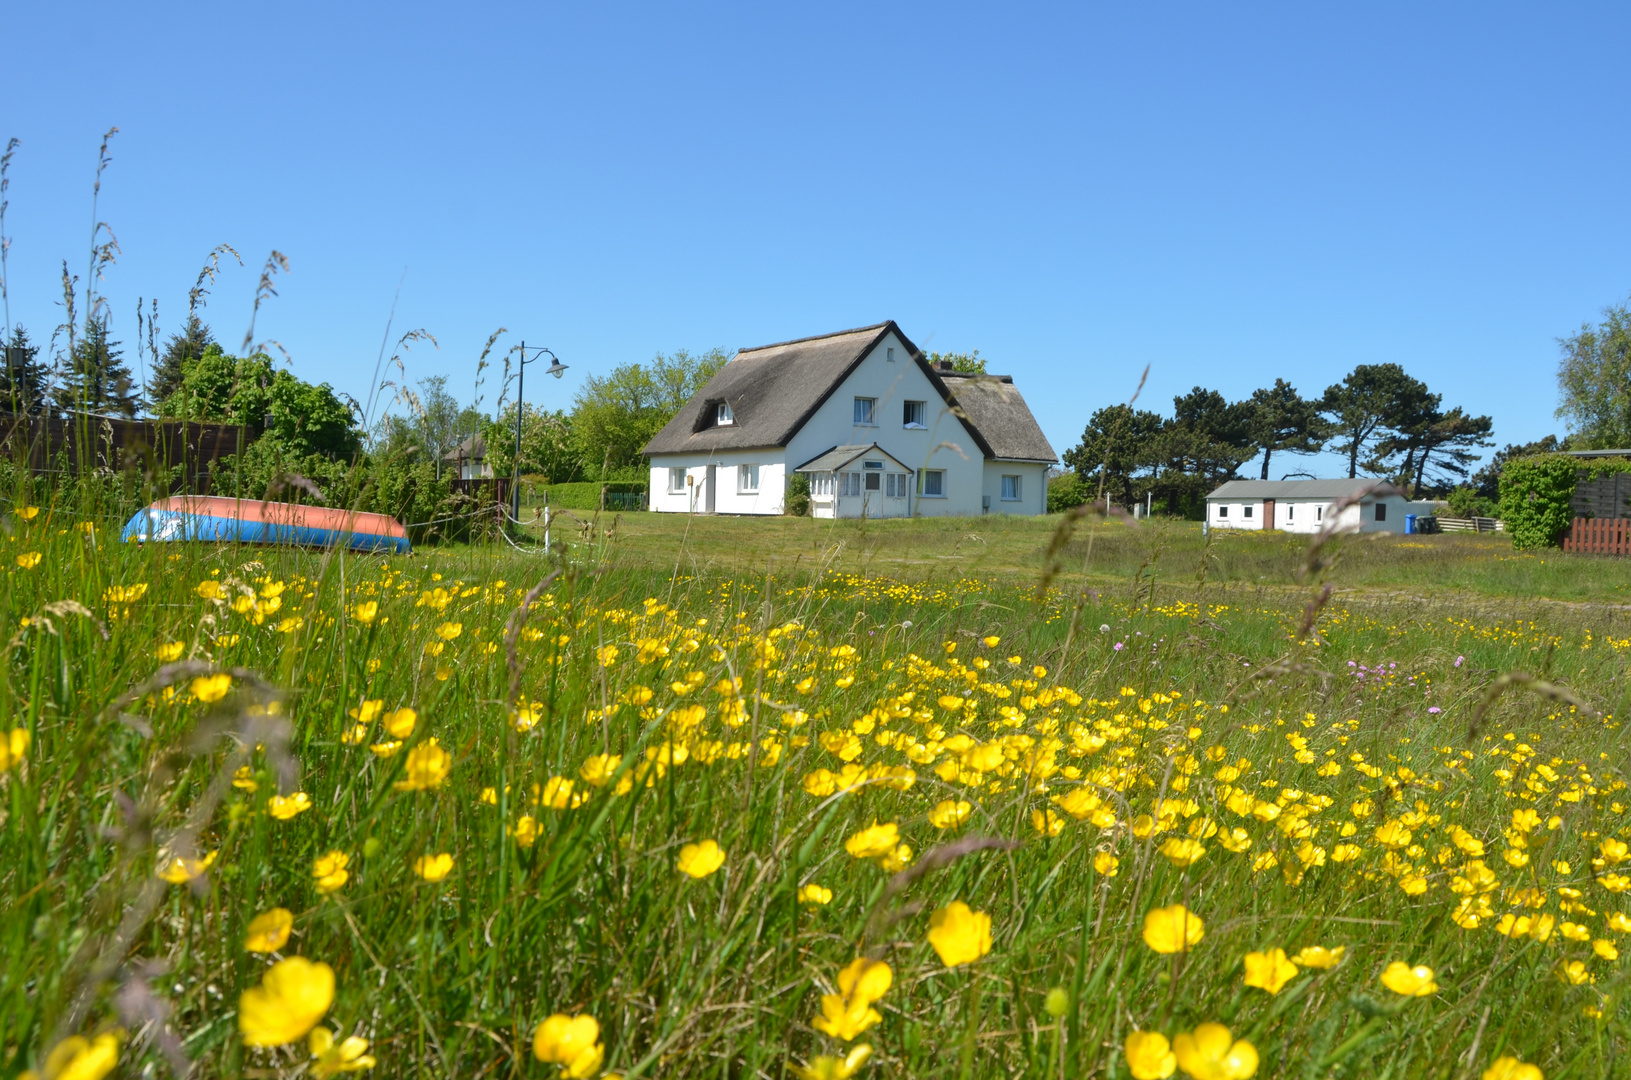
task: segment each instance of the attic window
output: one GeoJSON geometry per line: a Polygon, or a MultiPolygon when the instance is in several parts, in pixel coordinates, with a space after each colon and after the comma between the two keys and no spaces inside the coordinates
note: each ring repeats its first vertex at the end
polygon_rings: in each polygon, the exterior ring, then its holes
{"type": "Polygon", "coordinates": [[[889,346],[886,350],[886,360],[889,362],[895,362],[895,349],[889,346]]]}
{"type": "Polygon", "coordinates": [[[721,401],[716,404],[715,422],[716,426],[726,426],[734,424],[734,417],[732,409],[728,402],[721,401]]]}

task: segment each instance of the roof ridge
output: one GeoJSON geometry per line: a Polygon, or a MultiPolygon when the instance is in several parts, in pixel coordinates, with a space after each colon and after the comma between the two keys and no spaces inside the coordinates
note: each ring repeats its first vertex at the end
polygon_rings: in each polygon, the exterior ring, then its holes
{"type": "Polygon", "coordinates": [[[893,324],[893,320],[886,320],[883,322],[854,328],[815,335],[757,346],[737,349],[738,354],[748,353],[824,339],[886,328],[893,324]]]}

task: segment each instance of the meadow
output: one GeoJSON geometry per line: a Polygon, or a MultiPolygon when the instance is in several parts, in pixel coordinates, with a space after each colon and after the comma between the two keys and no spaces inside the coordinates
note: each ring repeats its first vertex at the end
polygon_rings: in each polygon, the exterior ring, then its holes
{"type": "Polygon", "coordinates": [[[123,1075],[677,1077],[1479,1077],[1500,1080],[1630,1075],[1622,948],[1631,949],[1631,826],[1620,721],[1631,636],[1617,602],[1631,574],[1615,560],[1515,552],[1499,537],[1370,538],[1202,537],[1185,527],[982,521],[865,524],[612,516],[556,522],[554,553],[521,541],[387,558],[253,547],[119,544],[115,523],[69,508],[17,503],[3,518],[6,678],[0,681],[0,1072],[82,1080],[123,1075]]]}

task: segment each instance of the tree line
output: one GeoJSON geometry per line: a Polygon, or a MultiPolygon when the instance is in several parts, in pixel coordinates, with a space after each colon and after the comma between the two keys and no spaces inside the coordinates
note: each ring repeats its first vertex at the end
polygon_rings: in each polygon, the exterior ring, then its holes
{"type": "Polygon", "coordinates": [[[1200,387],[1175,398],[1171,416],[1122,404],[1099,409],[1088,420],[1081,442],[1062,456],[1073,473],[1060,495],[1085,501],[1102,489],[1115,501],[1130,506],[1149,498],[1171,513],[1197,515],[1209,491],[1238,476],[1243,466],[1257,459],[1259,479],[1303,478],[1311,475],[1293,467],[1295,458],[1326,451],[1345,457],[1348,477],[1365,475],[1388,479],[1416,497],[1444,494],[1465,482],[1481,448],[1492,446],[1492,418],[1470,415],[1460,406],[1444,407],[1443,397],[1395,363],[1362,364],[1317,397],[1305,397],[1283,378],[1235,403],[1216,391],[1200,387]]]}

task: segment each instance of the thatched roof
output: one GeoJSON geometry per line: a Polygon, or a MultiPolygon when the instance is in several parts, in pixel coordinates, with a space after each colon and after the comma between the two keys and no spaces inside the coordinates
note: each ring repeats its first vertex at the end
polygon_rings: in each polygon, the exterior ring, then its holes
{"type": "Polygon", "coordinates": [[[968,422],[989,447],[988,455],[995,458],[1052,463],[1058,459],[1010,376],[941,371],[936,372],[949,388],[954,402],[965,413],[968,422]]]}
{"type": "Polygon", "coordinates": [[[442,455],[442,461],[481,461],[485,459],[487,450],[485,439],[481,435],[477,434],[466,438],[442,455]]]}

